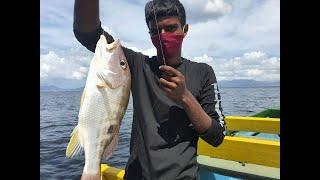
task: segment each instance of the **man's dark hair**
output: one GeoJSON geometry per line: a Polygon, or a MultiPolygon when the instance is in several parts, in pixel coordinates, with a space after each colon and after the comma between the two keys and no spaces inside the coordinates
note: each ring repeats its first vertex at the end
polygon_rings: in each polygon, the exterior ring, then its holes
{"type": "Polygon", "coordinates": [[[155,12],[157,20],[162,17],[169,16],[177,16],[182,26],[186,24],[186,19],[185,10],[183,6],[180,2],[179,0],[154,0],[154,2],[150,1],[146,4],[145,9],[145,16],[147,25],[149,28],[149,21],[154,21],[155,19],[154,20],[153,2],[154,4],[155,12]]]}

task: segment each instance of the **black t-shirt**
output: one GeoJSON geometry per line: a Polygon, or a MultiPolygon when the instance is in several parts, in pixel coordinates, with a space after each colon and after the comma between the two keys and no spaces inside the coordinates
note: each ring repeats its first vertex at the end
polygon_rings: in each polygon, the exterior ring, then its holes
{"type": "MultiPolygon", "coordinates": [[[[136,180],[142,179],[159,180],[188,179],[199,179],[197,159],[197,143],[199,136],[213,146],[217,146],[222,143],[225,135],[226,127],[222,111],[220,97],[214,72],[211,66],[204,63],[198,63],[182,58],[182,63],[175,68],[181,72],[185,77],[186,85],[188,89],[197,100],[204,110],[212,119],[219,123],[212,123],[212,126],[205,133],[200,135],[195,130],[184,109],[166,96],[159,86],[160,71],[158,62],[155,56],[151,58],[133,50],[122,47],[130,68],[132,81],[131,89],[133,101],[133,116],[130,146],[130,156],[125,169],[125,179],[136,180]]],[[[94,52],[96,44],[102,33],[104,33],[109,44],[114,41],[113,37],[102,29],[101,26],[97,30],[88,33],[84,33],[74,30],[75,35],[79,42],[92,52],[94,52]]]]}

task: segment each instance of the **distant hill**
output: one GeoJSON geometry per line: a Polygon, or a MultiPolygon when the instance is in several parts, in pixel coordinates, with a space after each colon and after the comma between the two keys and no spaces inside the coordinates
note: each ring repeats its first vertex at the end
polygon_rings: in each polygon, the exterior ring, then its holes
{"type": "Polygon", "coordinates": [[[64,90],[60,88],[52,85],[48,85],[46,86],[40,86],[40,90],[41,92],[50,91],[60,91],[64,90]]]}
{"type": "Polygon", "coordinates": [[[243,79],[238,79],[240,80],[226,80],[218,81],[218,85],[221,87],[280,87],[280,82],[278,81],[259,81],[243,79]]]}
{"type": "Polygon", "coordinates": [[[51,92],[66,91],[81,91],[85,88],[83,87],[82,87],[71,89],[66,89],[51,85],[46,85],[44,86],[40,86],[40,91],[43,92],[51,92]]]}
{"type": "Polygon", "coordinates": [[[83,91],[84,89],[84,87],[78,87],[80,88],[69,89],[65,89],[65,91],[83,91]]]}
{"type": "MultiPolygon", "coordinates": [[[[218,82],[219,87],[232,88],[241,87],[245,88],[256,87],[280,87],[280,82],[278,81],[259,81],[243,79],[238,79],[240,80],[226,80],[218,81],[218,82]]],[[[41,92],[50,91],[83,91],[84,87],[81,87],[70,89],[61,88],[56,86],[50,85],[44,85],[39,87],[41,92]]]]}

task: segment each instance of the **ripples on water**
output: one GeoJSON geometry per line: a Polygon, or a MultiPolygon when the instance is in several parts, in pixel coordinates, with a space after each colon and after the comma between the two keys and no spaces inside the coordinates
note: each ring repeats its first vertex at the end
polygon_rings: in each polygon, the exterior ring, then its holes
{"type": "MultiPolygon", "coordinates": [[[[76,179],[81,176],[84,163],[84,157],[78,157],[74,159],[69,159],[65,157],[65,152],[72,130],[77,124],[77,119],[80,103],[81,91],[70,91],[68,92],[41,92],[40,97],[40,175],[41,179],[76,179]]],[[[251,115],[267,108],[278,107],[280,106],[280,88],[221,88],[220,91],[222,103],[223,111],[225,115],[238,115],[242,116],[251,115]]],[[[119,143],[111,158],[106,161],[101,161],[116,167],[124,168],[129,154],[129,148],[132,118],[133,114],[131,100],[121,125],[119,143]]]]}

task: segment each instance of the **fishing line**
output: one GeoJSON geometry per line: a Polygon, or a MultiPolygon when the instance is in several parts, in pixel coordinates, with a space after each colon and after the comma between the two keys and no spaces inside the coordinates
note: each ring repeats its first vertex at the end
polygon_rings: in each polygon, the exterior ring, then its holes
{"type": "Polygon", "coordinates": [[[159,29],[156,16],[155,8],[154,4],[154,0],[152,0],[153,10],[156,24],[157,28],[158,35],[161,49],[163,61],[164,65],[166,65],[164,54],[163,52],[162,41],[161,41],[159,29]]]}

